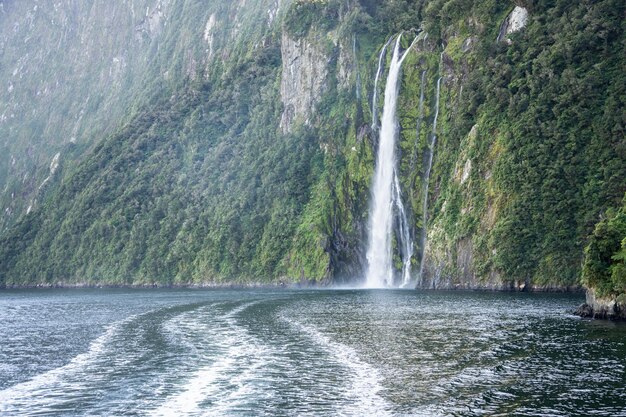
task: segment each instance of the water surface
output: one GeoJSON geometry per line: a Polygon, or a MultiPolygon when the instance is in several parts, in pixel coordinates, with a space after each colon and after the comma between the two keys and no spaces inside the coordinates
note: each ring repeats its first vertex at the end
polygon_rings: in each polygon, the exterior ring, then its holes
{"type": "Polygon", "coordinates": [[[626,326],[608,322],[584,321],[567,312],[584,300],[578,295],[395,291],[377,290],[99,290],[0,291],[0,415],[133,415],[284,416],[389,415],[601,415],[626,416],[626,326]]]}

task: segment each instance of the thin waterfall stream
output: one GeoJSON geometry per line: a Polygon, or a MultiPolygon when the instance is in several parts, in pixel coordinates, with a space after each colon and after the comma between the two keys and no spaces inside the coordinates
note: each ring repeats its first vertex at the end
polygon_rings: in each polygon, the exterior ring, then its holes
{"type": "Polygon", "coordinates": [[[359,65],[357,55],[357,46],[356,35],[353,35],[353,51],[352,49],[355,68],[356,76],[356,88],[355,86],[356,93],[356,97],[357,101],[360,101],[361,97],[361,78],[359,69],[359,65]]]}
{"type": "MultiPolygon", "coordinates": [[[[418,107],[418,117],[416,125],[416,144],[413,151],[410,164],[410,172],[414,171],[418,153],[418,147],[420,136],[421,128],[423,120],[424,95],[424,88],[425,82],[426,70],[421,72],[420,83],[420,95],[418,107]]],[[[413,179],[411,182],[411,189],[413,189],[415,185],[415,181],[413,179]]]]}
{"type": "MultiPolygon", "coordinates": [[[[401,66],[411,48],[416,41],[417,37],[401,56],[399,51],[402,34],[396,40],[385,88],[385,97],[378,144],[378,150],[372,188],[372,203],[370,211],[370,219],[367,256],[368,265],[365,285],[369,288],[389,287],[394,286],[392,258],[392,229],[394,213],[394,205],[399,218],[399,231],[398,242],[403,260],[402,279],[403,284],[410,282],[411,262],[413,247],[404,206],[401,200],[401,190],[397,173],[395,149],[398,135],[398,124],[396,112],[399,87],[399,79],[401,66]]],[[[382,72],[382,67],[387,48],[391,41],[391,38],[381,51],[378,69],[376,74],[372,107],[373,117],[372,126],[374,131],[378,130],[376,109],[377,105],[377,85],[382,72]]]]}
{"type": "Polygon", "coordinates": [[[413,249],[413,242],[410,235],[410,231],[406,211],[402,202],[400,185],[397,173],[394,169],[394,200],[398,213],[399,232],[398,243],[400,246],[403,262],[402,275],[402,282],[401,286],[404,287],[409,284],[411,277],[411,261],[413,249]]]}
{"type": "Polygon", "coordinates": [[[437,127],[437,122],[439,113],[440,91],[442,77],[441,76],[443,56],[444,52],[442,51],[440,55],[439,70],[440,75],[437,81],[436,90],[435,111],[429,145],[428,152],[428,157],[423,179],[422,207],[423,217],[422,228],[420,236],[420,244],[419,242],[421,256],[420,263],[420,267],[418,279],[421,285],[423,281],[424,261],[426,250],[425,246],[427,240],[428,202],[429,183],[433,160],[434,153],[437,137],[436,133],[437,127]]]}

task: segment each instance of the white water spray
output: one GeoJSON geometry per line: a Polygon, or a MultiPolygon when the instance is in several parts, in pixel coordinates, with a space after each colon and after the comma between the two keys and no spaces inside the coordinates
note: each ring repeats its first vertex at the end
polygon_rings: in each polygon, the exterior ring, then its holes
{"type": "MultiPolygon", "coordinates": [[[[404,207],[401,202],[401,195],[396,173],[396,162],[395,151],[398,128],[396,113],[399,86],[398,82],[402,63],[406,57],[413,44],[400,56],[399,52],[401,39],[400,34],[396,41],[385,89],[385,97],[376,164],[372,189],[373,200],[370,212],[369,243],[367,254],[368,267],[365,285],[369,288],[379,288],[393,286],[392,249],[391,240],[392,235],[393,207],[395,203],[399,213],[404,219],[400,221],[402,229],[406,229],[407,240],[410,240],[404,207]]],[[[375,82],[375,89],[373,101],[373,113],[376,106],[376,86],[381,70],[386,44],[379,58],[379,66],[375,82]]],[[[410,253],[403,257],[403,276],[405,269],[410,276],[410,259],[412,252],[412,241],[410,247],[410,253]]],[[[375,112],[372,126],[376,129],[376,117],[375,112]]],[[[406,246],[401,252],[409,252],[406,246]]]]}
{"type": "Polygon", "coordinates": [[[437,81],[435,107],[435,112],[429,146],[428,153],[428,160],[423,179],[423,190],[422,199],[423,203],[422,207],[423,215],[423,220],[422,229],[420,237],[420,249],[421,253],[419,277],[420,284],[423,282],[424,260],[426,249],[425,247],[427,238],[428,204],[429,181],[432,168],[433,159],[437,136],[436,134],[438,117],[439,111],[441,78],[441,70],[444,52],[442,51],[440,55],[439,70],[440,76],[437,81]]]}

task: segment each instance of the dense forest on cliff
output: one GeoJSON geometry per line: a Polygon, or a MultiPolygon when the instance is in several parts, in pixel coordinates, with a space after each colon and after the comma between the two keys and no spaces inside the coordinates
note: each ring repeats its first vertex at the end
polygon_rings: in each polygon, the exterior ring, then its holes
{"type": "MultiPolygon", "coordinates": [[[[140,32],[139,47],[127,49],[116,95],[81,109],[90,126],[77,129],[78,139],[35,145],[31,142],[49,129],[5,121],[5,157],[1,161],[5,229],[0,236],[0,285],[73,284],[162,284],[273,282],[353,282],[362,278],[371,181],[377,137],[372,125],[372,99],[379,55],[389,38],[403,32],[402,48],[407,49],[418,36],[403,65],[399,104],[399,175],[414,237],[427,227],[427,247],[415,247],[414,272],[424,263],[421,286],[507,288],[514,284],[547,287],[579,285],[586,253],[585,269],[617,293],[624,288],[622,204],[626,190],[626,4],[618,0],[568,2],[563,0],[500,2],[493,0],[374,1],[312,0],[211,3],[172,0],[153,2],[150,13],[128,19],[128,34],[140,32]],[[424,177],[438,78],[442,78],[437,139],[429,183],[427,224],[423,210],[424,177]],[[606,228],[613,261],[591,267],[594,245],[606,228]],[[529,17],[520,28],[509,23],[515,7],[525,10],[529,17]],[[34,155],[26,162],[10,162],[29,152],[34,155]]],[[[82,97],[107,85],[91,67],[68,70],[68,77],[92,81],[80,86],[82,97]]],[[[114,55],[129,39],[121,37],[105,45],[85,45],[114,55]]],[[[71,109],[79,92],[58,96],[54,105],[71,109]]],[[[16,93],[33,88],[12,80],[16,93]]],[[[80,32],[81,14],[75,10],[75,35],[80,32]]],[[[113,12],[95,0],[92,11],[113,12]]],[[[606,287],[594,278],[586,278],[586,284],[606,287]]],[[[40,43],[27,50],[20,53],[36,55],[40,43]]],[[[35,78],[60,70],[51,67],[35,78]]]]}

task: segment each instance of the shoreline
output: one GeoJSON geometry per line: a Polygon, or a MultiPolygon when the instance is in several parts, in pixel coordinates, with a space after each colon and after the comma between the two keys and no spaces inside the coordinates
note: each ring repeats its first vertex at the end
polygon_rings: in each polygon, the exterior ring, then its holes
{"type": "MultiPolygon", "coordinates": [[[[359,286],[341,285],[334,286],[327,283],[308,282],[288,282],[266,283],[259,282],[245,283],[195,283],[161,284],[157,283],[147,284],[118,284],[96,283],[75,283],[71,284],[63,283],[30,284],[24,285],[0,285],[0,290],[55,289],[316,289],[359,289],[359,286]]],[[[454,292],[458,291],[479,292],[528,293],[565,293],[576,294],[585,292],[585,288],[578,286],[517,286],[504,284],[500,285],[474,286],[462,285],[436,287],[420,286],[402,289],[409,291],[431,291],[454,292]]],[[[388,288],[393,290],[403,288],[388,288]]]]}
{"type": "Polygon", "coordinates": [[[471,285],[461,284],[452,284],[437,286],[419,285],[415,287],[416,290],[433,291],[467,291],[490,292],[504,292],[527,293],[585,293],[585,288],[579,285],[564,286],[548,285],[541,286],[539,285],[525,285],[527,284],[518,285],[517,283],[501,284],[471,285]]]}
{"type": "Polygon", "coordinates": [[[41,284],[19,285],[0,285],[0,291],[5,290],[49,289],[261,289],[265,288],[269,289],[284,288],[304,288],[305,286],[294,284],[274,283],[276,284],[266,283],[239,283],[219,284],[217,283],[189,284],[98,284],[76,283],[78,284],[63,284],[57,283],[55,284],[41,284]]]}
{"type": "Polygon", "coordinates": [[[583,318],[625,322],[626,320],[626,303],[624,299],[624,295],[618,297],[614,296],[609,296],[602,298],[596,296],[595,291],[591,290],[587,290],[585,303],[581,304],[575,311],[574,314],[583,318]]]}

